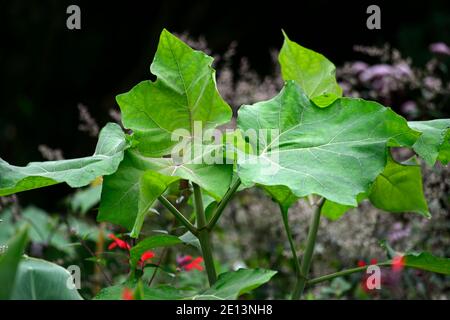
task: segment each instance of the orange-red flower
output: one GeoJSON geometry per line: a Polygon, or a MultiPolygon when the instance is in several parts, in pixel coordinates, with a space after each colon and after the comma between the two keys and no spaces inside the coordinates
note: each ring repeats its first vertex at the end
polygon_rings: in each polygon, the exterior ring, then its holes
{"type": "Polygon", "coordinates": [[[124,290],[122,292],[122,300],[134,300],[134,298],[132,290],[128,288],[124,288],[124,290]]]}
{"type": "Polygon", "coordinates": [[[402,271],[405,265],[405,260],[404,256],[398,255],[399,256],[395,256],[392,260],[392,270],[396,272],[402,271]]]}
{"type": "Polygon", "coordinates": [[[113,240],[113,242],[108,246],[108,250],[111,250],[117,247],[122,248],[120,249],[130,250],[131,247],[130,246],[127,242],[119,238],[113,234],[109,234],[108,237],[109,238],[113,240]]]}
{"type": "Polygon", "coordinates": [[[155,256],[155,253],[152,251],[145,251],[141,256],[140,260],[138,262],[139,267],[143,268],[147,261],[151,259],[155,256]]]}
{"type": "Polygon", "coordinates": [[[193,258],[192,256],[188,255],[184,256],[177,259],[177,263],[180,269],[187,271],[190,271],[194,269],[201,271],[205,270],[201,264],[203,261],[203,257],[199,257],[193,258]]]}

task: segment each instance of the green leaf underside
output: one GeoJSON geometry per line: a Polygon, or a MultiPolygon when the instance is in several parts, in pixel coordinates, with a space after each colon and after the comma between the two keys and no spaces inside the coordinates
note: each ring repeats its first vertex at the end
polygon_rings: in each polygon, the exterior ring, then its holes
{"type": "Polygon", "coordinates": [[[27,232],[27,227],[23,227],[8,243],[8,248],[6,252],[0,255],[0,300],[6,300],[11,298],[12,293],[14,289],[14,283],[16,276],[18,272],[18,267],[25,248],[28,241],[27,232]]]}
{"type": "Polygon", "coordinates": [[[100,204],[98,221],[108,221],[122,226],[130,230],[134,229],[133,236],[137,236],[139,232],[147,212],[156,199],[165,191],[170,184],[182,178],[195,182],[219,200],[225,194],[231,181],[232,171],[232,165],[184,164],[175,164],[171,158],[146,158],[134,150],[126,150],[125,156],[116,173],[112,175],[104,177],[102,193],[102,199],[100,204]]]}
{"type": "Polygon", "coordinates": [[[279,55],[279,59],[282,75],[284,80],[293,80],[297,82],[306,94],[314,103],[320,107],[325,107],[331,104],[338,98],[342,96],[342,90],[336,82],[335,67],[329,60],[322,55],[299,45],[289,39],[284,32],[284,43],[279,55]]]}
{"type": "Polygon", "coordinates": [[[24,257],[21,261],[18,269],[13,292],[11,299],[16,300],[83,300],[76,289],[77,288],[70,289],[67,284],[72,282],[70,273],[65,269],[53,263],[43,260],[34,258],[24,257]]]}
{"type": "MultiPolygon", "coordinates": [[[[260,269],[240,269],[238,270],[220,274],[216,283],[210,288],[200,293],[196,294],[165,285],[154,287],[144,287],[144,292],[143,299],[150,300],[203,300],[221,300],[236,299],[240,296],[253,290],[266,283],[277,273],[276,271],[260,269]]],[[[137,285],[128,283],[114,286],[103,289],[94,299],[111,300],[121,299],[122,293],[125,288],[133,289],[137,285]]]]}
{"type": "Polygon", "coordinates": [[[94,155],[87,157],[75,159],[55,161],[37,162],[32,162],[24,167],[13,166],[0,158],[0,196],[3,196],[19,192],[52,185],[65,182],[70,186],[75,188],[87,185],[97,177],[114,173],[122,159],[124,150],[129,146],[125,135],[118,124],[109,123],[100,131],[99,140],[94,155]]]}
{"type": "MultiPolygon", "coordinates": [[[[387,164],[382,173],[377,177],[368,194],[363,193],[358,196],[357,201],[359,203],[368,198],[376,208],[389,212],[414,212],[427,217],[431,216],[429,212],[426,200],[423,192],[421,170],[419,165],[404,164],[398,163],[389,156],[387,164]]],[[[343,205],[327,200],[322,208],[322,214],[332,220],[337,220],[342,216],[350,209],[356,207],[343,205]]]]}
{"type": "Polygon", "coordinates": [[[172,134],[176,138],[195,139],[194,121],[200,121],[204,130],[211,129],[230,121],[232,114],[231,108],[221,97],[216,88],[215,73],[211,66],[213,59],[202,52],[194,50],[164,29],[150,70],[158,78],[155,82],[143,81],[126,93],[117,96],[117,101],[121,109],[125,127],[132,129],[138,143],[137,147],[141,153],[147,156],[156,157],[170,154],[173,147],[177,144],[179,139],[172,140],[172,134]],[[179,135],[176,131],[180,129],[185,129],[187,135],[179,135]]]}
{"type": "Polygon", "coordinates": [[[407,253],[404,257],[404,262],[406,266],[417,269],[448,275],[450,275],[450,258],[437,257],[428,252],[423,252],[417,253],[411,252],[413,253],[407,253]]]}
{"type": "Polygon", "coordinates": [[[232,299],[236,299],[241,295],[249,292],[266,283],[277,273],[276,271],[260,269],[240,269],[233,272],[228,272],[220,274],[216,282],[212,287],[205,291],[200,295],[195,296],[194,299],[209,299],[213,300],[218,299],[223,300],[232,299]]]}
{"type": "Polygon", "coordinates": [[[161,234],[163,235],[156,235],[145,239],[141,241],[135,246],[131,248],[130,253],[130,265],[132,269],[134,269],[143,253],[149,250],[154,250],[152,249],[163,247],[172,246],[183,243],[178,237],[171,235],[161,234]]]}
{"type": "Polygon", "coordinates": [[[288,209],[296,202],[297,202],[299,198],[293,194],[289,188],[285,186],[281,185],[277,185],[279,186],[263,186],[263,189],[272,197],[273,201],[277,202],[280,206],[280,207],[283,212],[283,214],[287,214],[288,209]]]}
{"type": "Polygon", "coordinates": [[[433,166],[437,159],[445,165],[449,163],[450,159],[450,119],[435,119],[437,120],[423,121],[412,121],[408,122],[408,125],[415,130],[421,132],[422,134],[415,143],[413,147],[417,154],[425,160],[428,165],[433,166]]]}
{"type": "Polygon", "coordinates": [[[75,194],[68,199],[68,203],[72,211],[80,213],[84,215],[85,214],[96,205],[99,203],[101,195],[101,185],[97,185],[95,186],[89,187],[81,190],[77,190],[75,194]]]}
{"type": "Polygon", "coordinates": [[[244,184],[255,183],[268,186],[275,185],[283,185],[289,188],[295,196],[302,197],[311,194],[317,194],[337,203],[356,206],[357,195],[368,190],[369,186],[382,171],[386,163],[387,145],[395,146],[412,145],[419,135],[409,128],[405,120],[390,109],[373,102],[358,99],[340,98],[327,108],[320,108],[312,104],[294,81],[288,81],[280,94],[270,100],[241,107],[238,114],[238,126],[244,132],[249,129],[279,129],[278,133],[269,141],[260,138],[257,145],[252,146],[257,152],[257,156],[247,155],[246,159],[238,159],[238,172],[244,184]]]}
{"type": "MultiPolygon", "coordinates": [[[[328,218],[329,219],[334,221],[339,219],[340,218],[349,210],[356,207],[357,206],[344,205],[328,200],[326,200],[323,205],[321,209],[321,214],[328,218]]],[[[364,200],[368,198],[367,197],[366,193],[362,193],[357,196],[357,200],[358,204],[364,200]]]]}

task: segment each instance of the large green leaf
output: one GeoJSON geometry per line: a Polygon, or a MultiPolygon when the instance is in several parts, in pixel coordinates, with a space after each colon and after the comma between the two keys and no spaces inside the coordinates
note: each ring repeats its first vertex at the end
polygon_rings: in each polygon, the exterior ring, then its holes
{"type": "Polygon", "coordinates": [[[93,180],[99,176],[111,174],[116,171],[119,164],[122,160],[124,151],[129,145],[125,135],[122,130],[117,124],[109,123],[101,130],[98,143],[95,152],[92,156],[82,158],[66,160],[41,162],[32,162],[24,167],[12,166],[0,158],[0,196],[7,195],[27,190],[53,185],[59,183],[65,182],[72,187],[81,187],[87,185],[93,180]]]}
{"type": "Polygon", "coordinates": [[[405,266],[417,269],[448,275],[450,275],[450,258],[445,258],[437,257],[428,252],[423,252],[417,253],[411,252],[403,255],[403,261],[405,266]]]}
{"type": "Polygon", "coordinates": [[[136,146],[142,154],[154,157],[168,155],[181,138],[189,140],[196,138],[195,127],[195,122],[199,122],[204,130],[211,129],[230,121],[232,114],[231,108],[224,101],[216,89],[215,72],[211,66],[213,59],[202,52],[194,50],[164,29],[161,34],[156,54],[150,69],[157,78],[156,82],[148,81],[143,81],[126,93],[116,97],[122,112],[124,126],[133,130],[136,140],[140,143],[136,146]],[[184,128],[185,135],[179,130],[184,128]]]}
{"type": "MultiPolygon", "coordinates": [[[[187,294],[180,290],[176,288],[166,285],[160,285],[155,287],[151,287],[143,286],[143,293],[142,300],[180,300],[186,298],[187,294]]],[[[135,283],[126,283],[108,287],[103,289],[95,296],[94,300],[121,300],[123,293],[125,289],[136,290],[137,284],[135,283]]]]}
{"type": "Polygon", "coordinates": [[[348,205],[357,205],[356,196],[362,192],[366,192],[371,184],[382,171],[386,164],[387,146],[412,145],[419,135],[407,126],[406,120],[389,109],[374,102],[370,102],[360,99],[340,98],[327,108],[320,108],[311,103],[298,85],[293,81],[288,81],[280,94],[270,100],[240,107],[238,118],[238,126],[244,132],[252,130],[276,130],[270,140],[259,138],[257,142],[250,141],[257,152],[255,156],[249,155],[238,160],[238,173],[244,184],[283,185],[289,188],[298,198],[311,194],[317,194],[338,203],[348,205]]]}
{"type": "Polygon", "coordinates": [[[137,237],[147,211],[159,195],[163,194],[169,185],[180,178],[190,180],[198,184],[217,199],[221,198],[226,192],[231,181],[232,173],[232,165],[218,165],[183,163],[176,163],[170,158],[151,158],[143,156],[135,150],[128,150],[116,173],[104,178],[101,200],[98,217],[98,221],[107,221],[121,225],[130,230],[134,229],[132,236],[137,237]]]}
{"type": "Polygon", "coordinates": [[[219,299],[221,300],[236,299],[241,295],[249,292],[268,282],[277,272],[276,271],[260,269],[238,269],[240,270],[220,274],[215,284],[210,288],[201,294],[192,298],[195,299],[208,299],[212,300],[219,299]]]}
{"type": "MultiPolygon", "coordinates": [[[[382,173],[377,177],[368,194],[364,193],[359,194],[356,201],[359,203],[368,198],[375,207],[390,212],[414,212],[430,218],[430,215],[425,197],[423,192],[421,170],[420,166],[411,161],[404,163],[398,163],[389,156],[387,164],[382,173]]],[[[357,206],[352,206],[339,204],[328,200],[326,200],[321,210],[323,215],[332,220],[337,220],[342,216],[350,209],[357,206]]]]}
{"type": "Polygon", "coordinates": [[[130,250],[130,264],[132,269],[136,267],[137,264],[143,253],[149,250],[155,249],[155,248],[172,246],[183,243],[181,239],[175,236],[166,234],[160,234],[162,235],[157,235],[150,237],[148,237],[140,242],[130,250]]]}
{"type": "Polygon", "coordinates": [[[6,251],[0,255],[0,300],[5,300],[10,298],[12,294],[14,287],[14,283],[20,261],[28,241],[27,232],[28,230],[26,225],[8,242],[6,251]]]}
{"type": "Polygon", "coordinates": [[[23,257],[18,268],[13,291],[11,299],[16,300],[81,300],[82,298],[75,287],[72,288],[67,285],[72,283],[71,275],[67,270],[53,263],[44,260],[26,257],[23,257]]]}
{"type": "Polygon", "coordinates": [[[333,101],[342,96],[342,90],[336,82],[335,67],[329,60],[322,55],[313,51],[303,47],[289,39],[284,32],[284,43],[279,55],[279,59],[282,75],[284,80],[295,80],[301,87],[309,98],[320,107],[325,107],[331,104],[333,101]]]}
{"type": "MultiPolygon", "coordinates": [[[[150,300],[176,300],[180,299],[189,300],[219,300],[236,299],[241,295],[249,292],[268,282],[277,272],[276,271],[260,269],[238,269],[240,270],[223,273],[219,276],[217,281],[212,287],[197,294],[192,294],[192,292],[184,291],[173,287],[167,286],[148,287],[144,286],[143,291],[143,299],[150,300]]],[[[94,299],[112,300],[121,299],[124,288],[134,289],[137,283],[126,283],[103,289],[94,299]]]]}
{"type": "Polygon", "coordinates": [[[169,184],[179,178],[159,174],[151,170],[157,170],[156,165],[147,161],[137,153],[129,150],[125,152],[125,156],[117,171],[112,175],[104,177],[99,213],[97,217],[97,221],[108,221],[125,227],[130,230],[134,229],[134,233],[138,234],[143,222],[145,215],[159,195],[163,193],[169,184]],[[153,182],[152,186],[148,185],[153,182]]]}
{"type": "Polygon", "coordinates": [[[205,141],[202,131],[213,129],[231,119],[231,109],[220,96],[216,88],[215,73],[211,66],[212,58],[199,51],[195,51],[167,31],[163,30],[155,57],[151,67],[152,73],[158,77],[155,82],[143,81],[127,93],[118,96],[117,100],[122,112],[124,125],[133,130],[137,149],[127,153],[123,162],[115,174],[105,178],[102,192],[99,219],[119,224],[132,230],[132,236],[137,237],[148,209],[170,184],[181,178],[195,182],[216,199],[220,199],[225,193],[231,183],[232,165],[205,161],[206,157],[223,160],[223,142],[213,143],[209,140],[205,141]],[[169,159],[168,154],[175,157],[169,159]]]}
{"type": "Polygon", "coordinates": [[[376,179],[369,193],[369,199],[374,206],[380,209],[390,212],[415,212],[427,217],[431,216],[429,212],[426,200],[423,191],[421,169],[420,165],[405,164],[401,164],[389,157],[388,162],[383,172],[376,179]]]}
{"type": "Polygon", "coordinates": [[[412,121],[408,122],[408,125],[415,130],[422,132],[422,134],[415,143],[413,147],[417,154],[425,160],[429,166],[433,166],[436,160],[439,159],[444,164],[448,164],[450,160],[450,119],[436,119],[438,120],[422,121],[412,121]]]}

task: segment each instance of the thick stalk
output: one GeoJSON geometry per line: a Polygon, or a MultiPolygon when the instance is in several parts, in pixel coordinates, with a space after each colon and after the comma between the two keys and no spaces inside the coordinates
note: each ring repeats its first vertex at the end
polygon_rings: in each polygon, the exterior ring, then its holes
{"type": "Polygon", "coordinates": [[[301,277],[300,268],[300,263],[297,254],[291,231],[289,224],[288,217],[288,209],[284,209],[280,204],[280,209],[282,216],[282,218],[289,244],[292,255],[292,260],[294,267],[295,272],[297,279],[301,277]]]}
{"type": "Polygon", "coordinates": [[[211,231],[217,222],[226,206],[240,185],[242,181],[238,178],[228,190],[220,202],[215,211],[212,218],[211,219],[207,225],[207,229],[211,231]]]}
{"type": "Polygon", "coordinates": [[[193,183],[194,195],[194,201],[195,209],[197,217],[197,223],[198,237],[202,251],[202,253],[208,277],[209,284],[211,286],[216,282],[217,278],[216,272],[212,255],[212,250],[209,231],[207,227],[207,223],[202,200],[201,189],[197,184],[193,183]]]}
{"type": "MultiPolygon", "coordinates": [[[[312,279],[308,281],[307,282],[308,285],[314,285],[323,282],[331,280],[337,277],[340,277],[348,275],[354,273],[364,271],[368,268],[368,266],[364,266],[362,267],[358,267],[344,270],[330,274],[322,276],[312,279]]],[[[390,266],[392,265],[392,261],[388,261],[386,262],[378,263],[373,265],[382,266],[390,266]]]]}
{"type": "Polygon", "coordinates": [[[325,199],[321,199],[314,212],[311,220],[310,227],[308,233],[304,255],[301,262],[300,271],[300,276],[297,280],[297,282],[292,295],[292,299],[299,299],[302,295],[307,282],[307,279],[310,268],[316,240],[318,229],[320,222],[321,209],[325,199]]]}
{"type": "Polygon", "coordinates": [[[162,195],[158,197],[158,200],[172,213],[180,223],[184,225],[189,231],[195,235],[197,235],[198,231],[196,227],[191,224],[188,219],[184,217],[184,216],[176,207],[172,205],[172,203],[163,196],[162,195]]]}

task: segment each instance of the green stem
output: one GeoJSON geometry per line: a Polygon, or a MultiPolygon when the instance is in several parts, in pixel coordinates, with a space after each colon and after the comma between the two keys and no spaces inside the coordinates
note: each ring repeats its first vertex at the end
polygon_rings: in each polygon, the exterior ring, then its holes
{"type": "Polygon", "coordinates": [[[305,251],[304,255],[302,259],[300,270],[300,276],[297,280],[297,282],[292,295],[292,299],[299,299],[302,295],[307,282],[307,278],[310,268],[315,245],[318,229],[320,221],[321,209],[325,199],[322,198],[316,208],[313,214],[310,225],[307,238],[305,251]]]}
{"type": "Polygon", "coordinates": [[[290,227],[289,225],[288,216],[288,209],[283,208],[280,204],[280,210],[282,214],[282,218],[289,244],[292,255],[292,260],[294,267],[295,272],[297,279],[301,277],[300,267],[300,263],[297,254],[290,227]]]}
{"type": "Polygon", "coordinates": [[[230,200],[233,195],[241,184],[241,180],[238,178],[228,190],[220,202],[213,215],[213,216],[207,225],[207,230],[211,231],[217,222],[226,206],[230,200]]]}
{"type": "Polygon", "coordinates": [[[210,286],[211,286],[216,282],[217,278],[214,262],[212,254],[212,250],[209,231],[207,228],[207,223],[202,200],[201,189],[197,184],[193,183],[194,195],[194,199],[195,209],[197,217],[197,224],[198,236],[206,269],[210,286]]]}
{"type": "Polygon", "coordinates": [[[184,217],[184,215],[174,206],[172,204],[169,200],[162,195],[158,197],[158,200],[172,213],[180,223],[184,225],[189,231],[195,235],[197,235],[198,231],[196,227],[190,223],[188,219],[184,217]]]}
{"type": "MultiPolygon", "coordinates": [[[[313,285],[330,280],[331,280],[337,277],[340,277],[359,272],[366,270],[369,266],[362,266],[364,267],[360,267],[348,269],[322,276],[307,281],[307,285],[313,285]]],[[[375,264],[373,265],[382,266],[391,266],[393,262],[389,261],[388,262],[384,262],[375,264]]]]}

